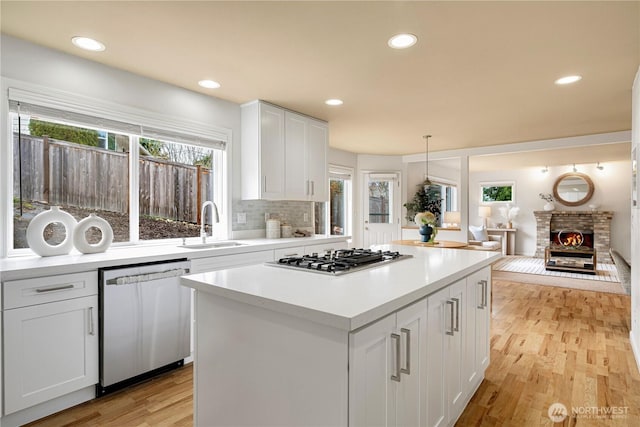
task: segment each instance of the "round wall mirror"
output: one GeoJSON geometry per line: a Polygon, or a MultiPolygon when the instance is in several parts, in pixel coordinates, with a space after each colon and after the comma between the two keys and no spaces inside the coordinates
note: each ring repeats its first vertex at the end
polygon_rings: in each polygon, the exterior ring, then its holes
{"type": "Polygon", "coordinates": [[[566,206],[579,206],[590,200],[594,191],[594,184],[587,174],[576,172],[569,172],[558,177],[553,188],[554,198],[560,203],[566,206]]]}

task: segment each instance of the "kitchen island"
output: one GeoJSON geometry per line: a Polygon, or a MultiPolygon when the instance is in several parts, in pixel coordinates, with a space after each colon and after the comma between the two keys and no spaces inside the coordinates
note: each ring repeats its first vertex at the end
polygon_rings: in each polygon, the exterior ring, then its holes
{"type": "Polygon", "coordinates": [[[195,311],[196,316],[194,394],[195,425],[326,425],[337,426],[380,425],[452,425],[485,375],[489,352],[490,264],[500,257],[498,253],[384,245],[379,249],[396,251],[413,256],[389,264],[338,276],[259,265],[196,274],[182,277],[182,284],[196,290],[195,311]]]}

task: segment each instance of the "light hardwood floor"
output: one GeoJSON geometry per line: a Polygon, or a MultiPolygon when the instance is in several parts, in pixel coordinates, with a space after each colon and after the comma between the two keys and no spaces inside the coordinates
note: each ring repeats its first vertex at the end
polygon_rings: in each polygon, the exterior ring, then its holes
{"type": "MultiPolygon", "coordinates": [[[[622,418],[589,419],[585,417],[568,417],[561,426],[640,426],[640,379],[629,343],[630,315],[630,296],[501,281],[494,281],[492,322],[491,361],[484,381],[459,420],[456,426],[552,426],[547,410],[552,403],[561,402],[572,412],[572,408],[620,408],[629,412],[622,418]]],[[[33,423],[29,426],[192,426],[192,369],[189,365],[164,376],[126,390],[78,406],[33,423]]]]}

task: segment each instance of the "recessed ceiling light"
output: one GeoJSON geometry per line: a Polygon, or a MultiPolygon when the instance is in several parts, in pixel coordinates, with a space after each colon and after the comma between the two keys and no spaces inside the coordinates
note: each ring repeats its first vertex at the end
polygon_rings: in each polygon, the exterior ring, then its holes
{"type": "Polygon", "coordinates": [[[398,49],[404,49],[413,46],[417,42],[417,38],[415,35],[406,33],[408,34],[399,34],[395,35],[389,39],[388,44],[391,48],[398,49]]]}
{"type": "Polygon", "coordinates": [[[325,101],[325,104],[332,106],[338,106],[343,104],[343,101],[339,99],[329,99],[325,101]]]}
{"type": "Polygon", "coordinates": [[[104,51],[106,48],[104,44],[96,40],[87,37],[77,36],[72,38],[72,43],[76,46],[82,49],[92,51],[104,51]]]}
{"type": "Polygon", "coordinates": [[[211,89],[215,89],[220,87],[220,85],[219,83],[212,80],[202,80],[197,83],[202,87],[211,89]]]}
{"type": "Polygon", "coordinates": [[[574,83],[581,80],[583,76],[577,75],[570,75],[572,76],[567,76],[557,79],[554,83],[558,85],[564,85],[574,83]]]}

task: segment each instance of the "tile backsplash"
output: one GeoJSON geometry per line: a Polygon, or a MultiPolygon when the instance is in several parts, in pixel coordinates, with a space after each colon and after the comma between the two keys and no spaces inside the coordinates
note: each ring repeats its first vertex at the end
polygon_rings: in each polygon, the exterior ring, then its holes
{"type": "Polygon", "coordinates": [[[265,213],[269,213],[270,218],[285,221],[292,226],[294,230],[297,228],[303,228],[307,229],[313,226],[313,214],[314,216],[313,202],[299,201],[275,201],[253,200],[235,200],[232,205],[232,231],[242,231],[266,229],[265,217],[265,213]],[[238,224],[238,213],[246,213],[246,224],[238,224]]]}

